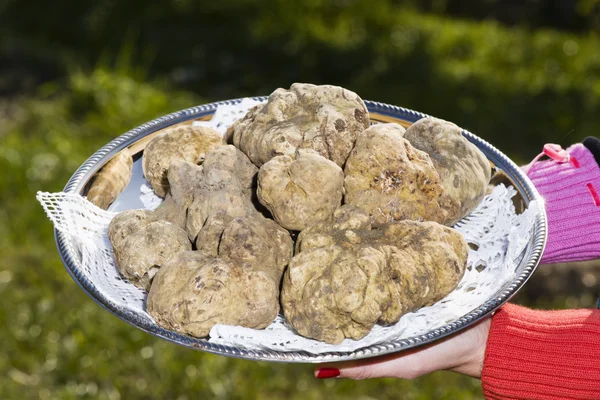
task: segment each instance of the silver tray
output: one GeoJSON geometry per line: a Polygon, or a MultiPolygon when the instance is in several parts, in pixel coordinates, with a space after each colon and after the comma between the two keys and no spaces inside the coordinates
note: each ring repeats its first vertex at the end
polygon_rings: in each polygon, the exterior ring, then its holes
{"type": "MultiPolygon", "coordinates": [[[[59,254],[68,272],[79,286],[100,305],[121,319],[146,332],[181,345],[212,353],[247,359],[286,362],[304,362],[317,363],[360,359],[387,354],[427,344],[462,330],[491,314],[516,294],[533,273],[539,262],[546,243],[547,225],[545,211],[539,194],[525,174],[505,155],[488,143],[464,129],[462,134],[483,152],[496,170],[503,172],[503,178],[515,187],[519,194],[519,202],[526,207],[534,199],[540,205],[531,239],[521,256],[512,281],[505,285],[487,301],[452,323],[418,336],[367,347],[351,352],[334,352],[315,355],[307,352],[290,351],[252,350],[241,347],[218,345],[203,339],[194,338],[167,330],[151,322],[141,319],[126,309],[118,306],[98,291],[94,283],[78,272],[82,269],[67,236],[55,230],[55,238],[59,254]]],[[[135,158],[141,155],[146,144],[163,129],[178,124],[189,124],[196,120],[209,120],[219,105],[238,104],[242,99],[234,99],[193,107],[158,118],[133,129],[112,141],[99,150],[78,168],[65,187],[64,192],[85,195],[92,178],[105,164],[121,150],[128,148],[135,158]]],[[[396,122],[406,127],[428,115],[407,109],[377,102],[365,101],[370,113],[371,122],[396,122]]],[[[258,97],[254,100],[264,101],[267,97],[258,97]]]]}

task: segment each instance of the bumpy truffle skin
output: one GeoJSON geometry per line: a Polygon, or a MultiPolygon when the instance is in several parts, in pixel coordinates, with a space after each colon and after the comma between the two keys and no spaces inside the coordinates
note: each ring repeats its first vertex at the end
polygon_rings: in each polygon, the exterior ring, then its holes
{"type": "Polygon", "coordinates": [[[448,209],[449,214],[445,224],[452,225],[472,211],[480,202],[485,194],[487,186],[490,180],[491,170],[490,164],[484,154],[474,145],[462,136],[461,129],[453,123],[435,118],[423,118],[408,128],[403,137],[410,142],[412,146],[428,154],[440,176],[449,205],[448,209]]]}
{"type": "Polygon", "coordinates": [[[151,185],[158,196],[165,197],[168,192],[169,184],[167,176],[167,172],[173,161],[180,160],[184,160],[196,164],[200,164],[204,159],[206,153],[212,149],[221,145],[225,144],[223,137],[219,132],[210,128],[198,126],[187,125],[171,128],[166,130],[149,142],[144,151],[142,166],[145,177],[151,185]]]}
{"type": "MultiPolygon", "coordinates": [[[[229,129],[233,132],[233,143],[245,153],[256,166],[261,166],[275,156],[294,153],[298,149],[310,148],[339,165],[343,166],[358,134],[368,127],[370,122],[367,108],[361,98],[355,93],[340,87],[326,85],[320,86],[296,83],[289,90],[278,89],[270,95],[268,101],[264,106],[251,109],[245,117],[229,129]]],[[[231,136],[231,131],[225,136],[231,136]]]]}
{"type": "MultiPolygon", "coordinates": [[[[258,215],[258,216],[233,219],[230,223],[225,226],[222,232],[218,248],[218,254],[232,259],[249,263],[257,270],[261,270],[271,277],[278,287],[285,268],[288,264],[293,254],[293,242],[288,232],[280,227],[276,222],[258,215]]],[[[197,241],[200,249],[203,245],[197,241]]]]}
{"type": "Polygon", "coordinates": [[[397,124],[377,124],[364,131],[358,138],[345,166],[345,204],[357,206],[370,215],[374,224],[378,225],[406,219],[417,220],[429,220],[443,223],[448,218],[443,199],[444,190],[439,175],[427,154],[413,148],[409,142],[403,138],[404,128],[397,124]]]}
{"type": "Polygon", "coordinates": [[[118,268],[122,275],[136,286],[148,290],[151,282],[158,269],[174,256],[181,252],[191,250],[191,244],[185,231],[170,223],[159,219],[153,212],[146,210],[127,210],[114,217],[109,225],[108,236],[113,248],[118,268]]]}
{"type": "Polygon", "coordinates": [[[128,149],[125,149],[120,152],[103,167],[95,178],[86,196],[89,201],[101,208],[106,210],[114,202],[118,196],[125,188],[131,180],[133,163],[132,157],[128,149]]]}
{"type": "Polygon", "coordinates": [[[259,201],[271,212],[275,221],[285,228],[291,230],[300,231],[319,222],[327,221],[341,204],[343,189],[344,175],[342,169],[336,164],[311,150],[300,150],[292,155],[284,155],[273,158],[260,168],[258,176],[258,186],[257,193],[259,201]]]}
{"type": "Polygon", "coordinates": [[[433,222],[402,221],[372,230],[365,222],[365,215],[355,209],[346,210],[346,205],[335,212],[333,221],[311,227],[301,233],[298,240],[299,253],[293,257],[284,276],[281,299],[284,314],[291,325],[301,335],[334,344],[340,343],[344,338],[359,339],[367,335],[376,323],[389,324],[397,322],[402,315],[438,301],[455,289],[464,273],[468,251],[467,243],[457,231],[433,222]],[[359,229],[338,229],[345,226],[357,226],[359,229]]]}
{"type": "MultiPolygon", "coordinates": [[[[241,151],[232,145],[220,146],[207,153],[204,161],[203,166],[206,171],[217,171],[221,174],[229,172],[236,177],[243,192],[251,196],[252,190],[256,188],[256,181],[258,169],[241,151]]],[[[227,178],[220,178],[221,181],[227,178]]]]}
{"type": "Polygon", "coordinates": [[[223,213],[232,219],[249,215],[253,215],[256,211],[251,201],[252,191],[258,170],[241,151],[230,145],[218,147],[208,152],[202,166],[198,166],[184,160],[177,160],[172,163],[168,171],[168,178],[170,185],[170,191],[165,200],[155,211],[160,217],[185,229],[188,233],[191,241],[195,241],[198,234],[209,217],[214,214],[223,213]]]}
{"type": "MultiPolygon", "coordinates": [[[[201,183],[202,187],[200,191],[195,192],[194,199],[187,210],[186,231],[193,242],[204,226],[210,216],[220,214],[226,215],[230,219],[248,216],[257,214],[256,210],[251,202],[249,197],[245,196],[239,184],[224,185],[222,180],[213,180],[214,176],[210,176],[210,174],[204,174],[205,178],[201,183]]],[[[236,182],[235,177],[232,182],[236,182]]]]}
{"type": "Polygon", "coordinates": [[[239,119],[232,124],[227,130],[224,136],[224,138],[228,144],[234,144],[234,132],[243,125],[243,126],[247,125],[249,120],[253,120],[256,116],[258,112],[259,112],[263,109],[264,105],[260,104],[249,109],[245,116],[243,118],[239,119]]]}
{"type": "Polygon", "coordinates": [[[206,337],[215,324],[237,325],[257,329],[265,328],[273,321],[278,312],[278,285],[262,271],[256,270],[247,263],[223,257],[211,257],[197,251],[180,253],[169,261],[156,275],[147,299],[147,311],[161,326],[197,337],[206,337]]]}
{"type": "Polygon", "coordinates": [[[272,272],[273,279],[279,282],[284,269],[292,255],[293,245],[289,232],[257,211],[251,200],[252,188],[258,170],[241,151],[229,145],[214,149],[207,153],[204,164],[200,167],[185,161],[177,161],[172,164],[169,170],[170,193],[162,204],[156,209],[156,215],[169,221],[185,229],[190,240],[196,243],[197,249],[214,256],[223,256],[253,264],[272,272]]]}
{"type": "Polygon", "coordinates": [[[288,232],[273,221],[259,215],[237,218],[231,218],[221,212],[210,216],[202,228],[196,241],[197,249],[208,255],[231,258],[235,260],[249,263],[256,270],[262,270],[279,285],[284,270],[293,254],[293,242],[288,232]]]}

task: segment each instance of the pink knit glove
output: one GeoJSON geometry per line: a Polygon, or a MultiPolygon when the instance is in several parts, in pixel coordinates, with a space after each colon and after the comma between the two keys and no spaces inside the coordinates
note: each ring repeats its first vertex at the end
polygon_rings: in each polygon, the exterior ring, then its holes
{"type": "Polygon", "coordinates": [[[564,150],[555,145],[546,145],[543,153],[551,158],[544,161],[536,161],[539,156],[529,165],[524,168],[527,174],[545,201],[548,221],[548,241],[541,263],[552,263],[580,261],[600,258],[600,139],[589,137],[581,144],[576,144],[564,150]]]}

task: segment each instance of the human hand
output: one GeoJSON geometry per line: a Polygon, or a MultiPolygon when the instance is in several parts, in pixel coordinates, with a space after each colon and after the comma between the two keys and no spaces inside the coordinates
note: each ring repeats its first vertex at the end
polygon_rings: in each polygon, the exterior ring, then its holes
{"type": "Polygon", "coordinates": [[[442,370],[449,370],[480,379],[484,358],[485,350],[491,322],[491,317],[486,319],[456,334],[427,345],[413,349],[365,360],[337,363],[320,364],[315,369],[315,376],[320,379],[338,377],[358,380],[371,378],[390,377],[408,379],[413,379],[432,372],[442,370]]]}

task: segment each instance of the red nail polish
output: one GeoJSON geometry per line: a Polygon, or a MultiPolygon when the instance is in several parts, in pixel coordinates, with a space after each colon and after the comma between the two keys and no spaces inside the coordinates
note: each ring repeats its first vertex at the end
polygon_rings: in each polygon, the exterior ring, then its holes
{"type": "Polygon", "coordinates": [[[319,379],[323,379],[332,378],[336,377],[340,375],[340,371],[338,369],[334,368],[322,368],[317,371],[317,376],[315,376],[319,379]]]}

